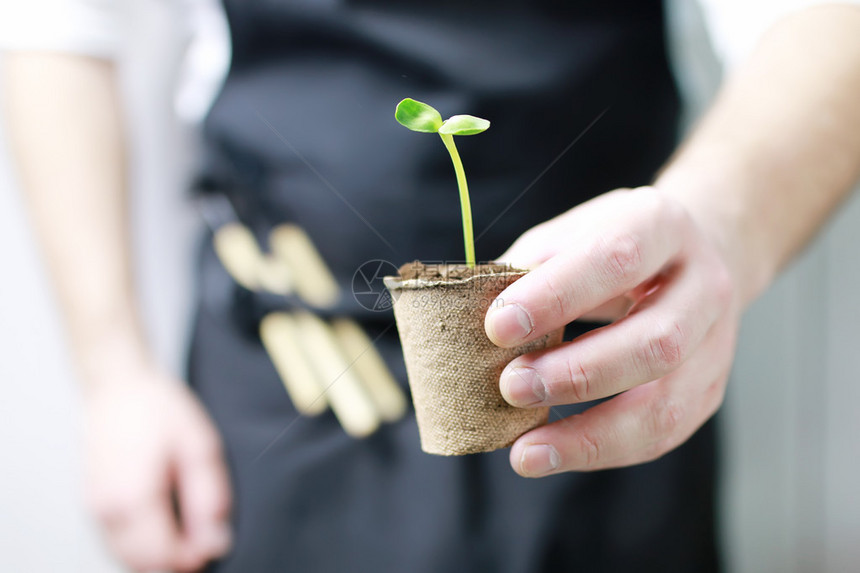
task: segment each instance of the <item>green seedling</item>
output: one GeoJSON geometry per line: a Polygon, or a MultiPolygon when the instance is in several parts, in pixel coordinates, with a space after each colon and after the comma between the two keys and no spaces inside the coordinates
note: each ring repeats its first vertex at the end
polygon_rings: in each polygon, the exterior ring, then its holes
{"type": "Polygon", "coordinates": [[[438,111],[429,105],[407,97],[396,106],[395,117],[399,123],[411,130],[426,133],[438,133],[450,155],[453,163],[459,190],[467,265],[472,268],[476,264],[471,209],[467,183],[463,165],[455,145],[453,136],[457,135],[462,136],[478,134],[489,128],[490,121],[469,115],[455,115],[443,121],[438,111]]]}

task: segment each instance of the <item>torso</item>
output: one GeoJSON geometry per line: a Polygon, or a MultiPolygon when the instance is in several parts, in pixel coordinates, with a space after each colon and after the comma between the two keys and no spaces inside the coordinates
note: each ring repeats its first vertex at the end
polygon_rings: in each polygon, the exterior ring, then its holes
{"type": "MultiPolygon", "coordinates": [[[[446,115],[469,113],[492,120],[490,131],[459,143],[470,182],[479,259],[489,259],[501,253],[521,232],[604,190],[647,183],[671,151],[675,137],[678,102],[665,58],[661,4],[653,1],[567,2],[488,1],[476,2],[226,0],[233,41],[233,63],[225,85],[206,122],[208,178],[231,197],[242,219],[263,237],[272,225],[289,220],[306,229],[346,291],[357,267],[366,260],[460,260],[464,256],[454,173],[439,138],[407,132],[393,120],[394,105],[405,96],[429,102],[446,115]]],[[[237,493],[237,550],[213,571],[232,572],[373,570],[378,572],[499,571],[706,571],[716,569],[713,529],[713,431],[710,424],[687,445],[660,461],[630,469],[524,481],[509,469],[506,451],[453,459],[422,454],[412,415],[360,442],[345,436],[331,415],[298,419],[253,331],[241,325],[243,300],[208,248],[203,251],[200,311],[190,363],[192,381],[225,437],[237,493]]],[[[376,343],[402,384],[406,380],[393,328],[376,343]]],[[[373,335],[392,321],[390,313],[365,314],[357,305],[350,310],[373,335]]]]}

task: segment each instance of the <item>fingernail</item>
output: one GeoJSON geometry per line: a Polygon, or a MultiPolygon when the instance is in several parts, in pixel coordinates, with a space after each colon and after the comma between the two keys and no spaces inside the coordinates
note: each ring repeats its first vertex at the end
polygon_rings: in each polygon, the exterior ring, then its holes
{"type": "Polygon", "coordinates": [[[500,343],[509,344],[513,344],[523,339],[531,333],[534,328],[531,318],[524,308],[515,303],[504,304],[499,307],[494,305],[489,314],[489,326],[494,338],[500,343]]]}
{"type": "Polygon", "coordinates": [[[232,540],[231,530],[228,524],[224,523],[214,523],[201,531],[201,543],[206,547],[212,555],[217,556],[223,555],[229,550],[232,540]]]}
{"type": "Polygon", "coordinates": [[[521,458],[520,465],[521,473],[526,476],[531,477],[540,477],[559,468],[560,464],[560,457],[557,451],[553,446],[545,444],[534,444],[526,447],[523,451],[521,458]]]}
{"type": "Polygon", "coordinates": [[[524,407],[543,402],[546,398],[547,394],[546,386],[541,376],[534,368],[526,367],[509,367],[503,372],[501,383],[502,392],[508,402],[515,406],[524,407]]]}

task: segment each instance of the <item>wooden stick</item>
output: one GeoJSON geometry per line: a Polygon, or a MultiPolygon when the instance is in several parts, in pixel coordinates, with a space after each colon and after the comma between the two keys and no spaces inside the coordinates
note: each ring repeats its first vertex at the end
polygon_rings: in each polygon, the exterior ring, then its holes
{"type": "Polygon", "coordinates": [[[305,311],[295,312],[297,324],[301,330],[303,346],[324,385],[327,399],[344,430],[351,436],[361,438],[371,434],[379,427],[380,417],[368,393],[361,383],[352,363],[345,359],[337,340],[330,326],[314,314],[305,311]]]}
{"type": "Polygon", "coordinates": [[[257,271],[258,281],[261,288],[269,292],[282,295],[289,295],[293,290],[293,279],[291,271],[282,259],[271,255],[264,255],[260,266],[257,271]]]}
{"type": "Polygon", "coordinates": [[[352,319],[340,318],[332,321],[332,328],[335,334],[347,360],[351,362],[381,417],[385,422],[392,422],[400,419],[405,413],[407,404],[404,394],[376,349],[373,343],[363,329],[352,319]]]}
{"type": "Polygon", "coordinates": [[[336,281],[317,250],[304,230],[294,224],[282,224],[275,227],[270,233],[270,244],[274,255],[284,261],[291,271],[294,289],[300,297],[308,303],[319,308],[327,308],[333,306],[340,297],[340,291],[336,281]]]}
{"type": "Polygon", "coordinates": [[[264,257],[252,232],[240,223],[232,222],[219,227],[214,233],[213,243],[215,251],[222,264],[234,280],[242,286],[250,290],[255,290],[259,288],[259,269],[263,263],[264,257]]]}
{"type": "Polygon", "coordinates": [[[293,316],[283,312],[275,312],[267,315],[260,323],[260,333],[261,339],[297,411],[304,415],[313,416],[324,412],[328,406],[323,386],[317,373],[308,360],[308,356],[303,347],[298,327],[293,316]]]}

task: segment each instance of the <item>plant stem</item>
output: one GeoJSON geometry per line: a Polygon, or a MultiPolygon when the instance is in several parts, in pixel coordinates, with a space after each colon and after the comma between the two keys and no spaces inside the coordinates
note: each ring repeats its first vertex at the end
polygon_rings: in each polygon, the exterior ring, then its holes
{"type": "Polygon", "coordinates": [[[466,259],[466,262],[469,267],[474,267],[476,263],[470,201],[465,173],[462,162],[454,142],[453,136],[439,133],[440,137],[448,150],[453,162],[459,191],[462,216],[466,259]]]}

